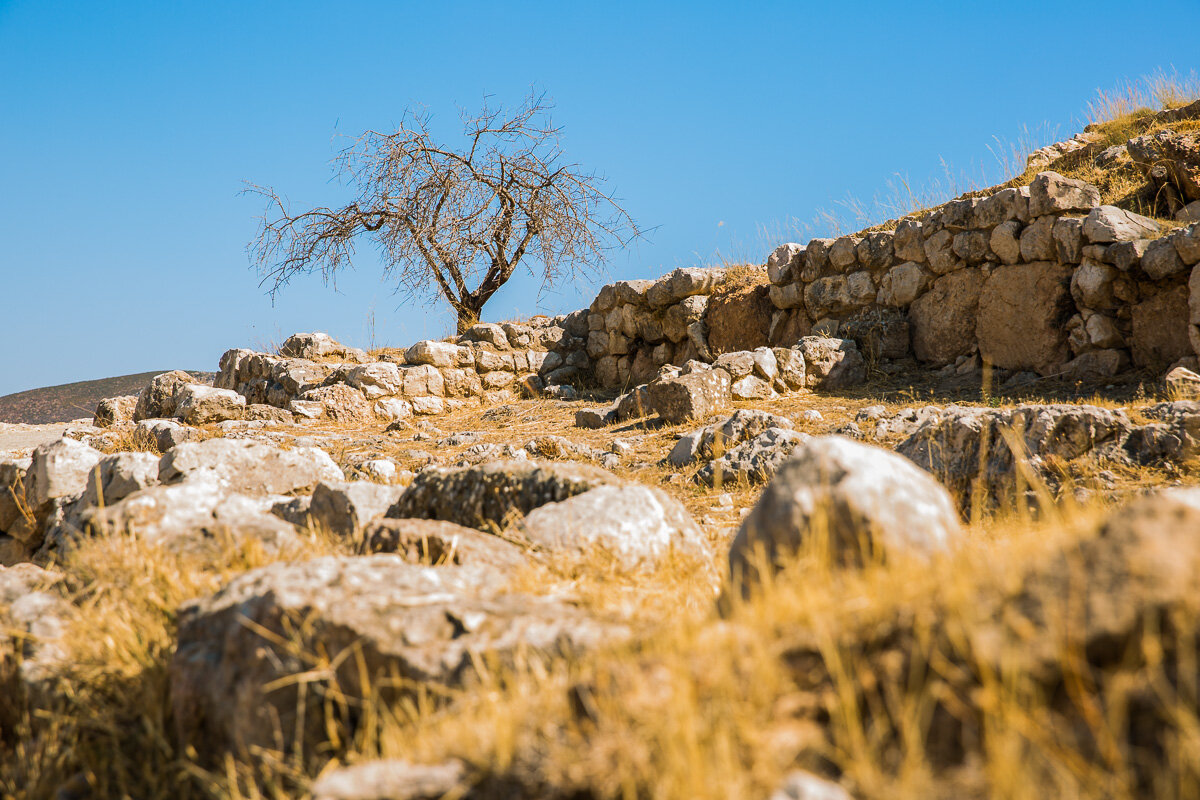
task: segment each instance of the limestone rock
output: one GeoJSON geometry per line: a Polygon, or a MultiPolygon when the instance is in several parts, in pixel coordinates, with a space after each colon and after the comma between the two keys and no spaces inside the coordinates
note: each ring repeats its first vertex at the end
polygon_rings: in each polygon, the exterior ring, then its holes
{"type": "Polygon", "coordinates": [[[989,240],[989,249],[1005,264],[1017,264],[1021,259],[1020,239],[1021,235],[1022,225],[1018,220],[1009,220],[998,225],[992,230],[989,240]]]}
{"type": "Polygon", "coordinates": [[[111,505],[138,491],[157,484],[160,457],[154,454],[145,452],[122,452],[103,456],[88,474],[86,487],[82,499],[83,506],[111,505]]]}
{"type": "Polygon", "coordinates": [[[974,344],[979,300],[984,280],[980,269],[969,268],[938,278],[929,290],[915,301],[910,308],[909,317],[913,353],[919,360],[939,365],[953,363],[955,359],[970,352],[974,344]]]}
{"type": "Polygon", "coordinates": [[[55,680],[68,664],[68,652],[63,640],[73,610],[54,587],[63,576],[28,563],[8,567],[0,566],[0,741],[12,742],[24,717],[49,701],[55,680]]]}
{"type": "Polygon", "coordinates": [[[602,485],[620,485],[622,481],[610,472],[593,466],[570,463],[538,463],[526,461],[494,461],[480,465],[462,468],[430,468],[419,473],[401,497],[386,513],[389,518],[418,518],[442,520],[485,531],[501,529],[545,503],[560,501],[602,485]]]}
{"type": "Polygon", "coordinates": [[[717,458],[725,452],[771,428],[789,429],[794,426],[789,418],[754,409],[739,409],[728,417],[692,432],[680,438],[666,460],[673,466],[684,466],[696,460],[717,458]]]}
{"type": "Polygon", "coordinates": [[[139,394],[133,416],[134,422],[149,418],[169,418],[175,416],[177,407],[176,393],[181,387],[194,382],[192,376],[181,369],[161,374],[152,379],[150,384],[139,394]]]}
{"type": "Polygon", "coordinates": [[[707,340],[710,349],[714,355],[735,351],[748,350],[767,345],[769,340],[770,320],[775,309],[769,298],[767,285],[743,287],[731,292],[719,292],[710,296],[705,316],[708,333],[707,340]]]}
{"type": "Polygon", "coordinates": [[[404,386],[404,379],[398,366],[389,362],[375,362],[354,367],[347,373],[346,383],[358,390],[370,401],[383,397],[402,393],[404,386]]]}
{"type": "Polygon", "coordinates": [[[53,501],[65,499],[82,494],[85,490],[90,476],[103,456],[100,452],[76,440],[64,438],[35,449],[24,480],[26,506],[36,518],[42,519],[48,512],[53,501]]]}
{"type": "Polygon", "coordinates": [[[1168,236],[1148,243],[1140,261],[1142,270],[1152,279],[1157,280],[1183,272],[1186,268],[1172,240],[1168,236]]]}
{"type": "Polygon", "coordinates": [[[134,433],[144,441],[151,443],[158,452],[164,453],[185,442],[191,441],[199,437],[201,433],[197,428],[184,425],[174,420],[149,418],[138,422],[134,433]]]}
{"type": "Polygon", "coordinates": [[[93,424],[98,427],[108,427],[118,424],[132,421],[138,399],[136,395],[103,398],[98,404],[93,417],[93,424]]]}
{"type": "Polygon", "coordinates": [[[788,556],[807,544],[819,547],[827,544],[829,557],[837,561],[858,561],[868,553],[929,555],[947,549],[959,535],[961,530],[955,505],[946,490],[927,474],[896,454],[839,436],[816,437],[800,444],[788,462],[781,467],[741,527],[729,551],[730,572],[735,582],[748,586],[758,580],[760,566],[774,571],[788,556]]]}
{"type": "Polygon", "coordinates": [[[241,419],[245,412],[246,398],[232,390],[216,388],[200,384],[188,383],[177,388],[175,397],[176,405],[175,415],[188,425],[199,425],[216,422],[241,419]]]}
{"type": "Polygon", "coordinates": [[[372,407],[361,391],[343,383],[337,383],[332,385],[320,387],[306,391],[301,396],[301,400],[319,403],[324,415],[330,419],[343,423],[363,425],[374,421],[375,417],[372,407]]]}
{"type": "Polygon", "coordinates": [[[866,378],[864,361],[853,340],[810,336],[803,338],[797,348],[803,354],[806,365],[806,383],[809,388],[829,390],[844,388],[862,383],[866,378]]]}
{"type": "Polygon", "coordinates": [[[1079,180],[1067,178],[1053,171],[1046,171],[1038,174],[1030,185],[1029,212],[1031,217],[1075,211],[1087,212],[1099,205],[1100,195],[1098,188],[1079,180]]]}
{"type": "Polygon", "coordinates": [[[1184,367],[1176,367],[1166,374],[1163,382],[1176,397],[1185,398],[1193,398],[1200,397],[1200,375],[1184,367]]]}
{"type": "Polygon", "coordinates": [[[307,753],[324,741],[328,693],[336,688],[337,698],[362,698],[370,688],[385,702],[396,702],[424,686],[437,694],[473,681],[478,663],[502,666],[518,657],[553,657],[626,637],[624,627],[601,622],[563,602],[514,594],[489,597],[475,595],[460,568],[415,566],[392,554],[353,557],[326,557],[298,563],[278,563],[240,575],[214,595],[188,604],[180,611],[178,643],[170,668],[171,700],[181,742],[196,748],[202,760],[218,760],[226,752],[249,754],[253,747],[271,747],[287,752],[299,741],[307,753]],[[299,654],[320,651],[335,659],[329,682],[309,681],[302,686],[288,679],[312,668],[299,654]],[[350,647],[354,657],[337,658],[350,647]],[[295,637],[295,645],[278,643],[295,637]]]}
{"type": "Polygon", "coordinates": [[[1066,322],[1072,312],[1069,288],[1071,269],[1060,264],[1035,263],[999,267],[987,278],[980,293],[976,334],[981,355],[995,366],[1013,370],[1035,370],[1044,375],[1053,372],[1069,359],[1066,341],[1066,322]]]}
{"type": "Polygon", "coordinates": [[[1132,307],[1132,334],[1130,340],[1134,366],[1162,370],[1179,359],[1194,354],[1188,336],[1189,314],[1189,293],[1186,285],[1179,285],[1160,291],[1132,307]]]}
{"type": "Polygon", "coordinates": [[[315,447],[298,447],[287,450],[265,443],[249,440],[210,439],[202,442],[188,442],[179,445],[163,456],[160,464],[159,479],[166,484],[201,479],[212,479],[217,485],[231,491],[255,495],[292,493],[313,488],[320,482],[343,481],[345,476],[325,451],[315,447]]]}
{"type": "Polygon", "coordinates": [[[701,294],[709,294],[725,278],[725,269],[679,268],[650,285],[645,293],[646,302],[653,308],[661,308],[677,303],[690,296],[701,294]]]}
{"type": "Polygon", "coordinates": [[[671,378],[662,378],[649,384],[650,405],[659,416],[673,424],[693,419],[701,419],[726,407],[731,400],[731,382],[729,374],[720,368],[671,378]]]}
{"type": "Polygon", "coordinates": [[[1106,243],[1151,238],[1159,233],[1160,225],[1152,219],[1112,206],[1104,205],[1090,211],[1084,223],[1083,232],[1088,241],[1094,243],[1106,243]]]}
{"type": "Polygon", "coordinates": [[[706,552],[703,535],[690,515],[679,502],[661,490],[636,484],[621,486],[601,486],[558,502],[547,503],[531,511],[521,525],[521,535],[547,552],[579,556],[597,548],[605,552],[623,569],[651,568],[674,551],[702,557],[706,552]]]}
{"type": "Polygon", "coordinates": [[[798,446],[811,437],[785,427],[771,427],[748,440],[734,446],[701,468],[695,476],[696,481],[706,486],[715,487],[728,484],[735,486],[767,482],[789,458],[798,446]]]}
{"type": "Polygon", "coordinates": [[[378,518],[382,518],[403,493],[404,488],[378,484],[370,481],[328,482],[322,481],[316,485],[312,495],[308,514],[310,523],[337,536],[348,538],[356,536],[366,524],[378,518]]]}
{"type": "Polygon", "coordinates": [[[288,337],[281,346],[279,352],[282,357],[310,360],[323,359],[340,359],[346,361],[366,361],[366,355],[361,350],[344,346],[322,331],[311,333],[296,333],[288,337]]]}

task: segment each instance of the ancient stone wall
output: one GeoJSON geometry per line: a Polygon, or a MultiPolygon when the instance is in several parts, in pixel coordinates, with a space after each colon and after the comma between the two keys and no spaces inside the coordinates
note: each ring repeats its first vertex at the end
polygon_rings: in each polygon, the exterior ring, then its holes
{"type": "Polygon", "coordinates": [[[770,299],[779,312],[772,329],[807,327],[857,340],[864,350],[874,346],[891,358],[909,355],[926,364],[941,365],[977,354],[999,368],[1084,377],[1114,374],[1128,367],[1161,369],[1200,351],[1189,303],[1200,312],[1200,281],[1188,281],[1200,256],[1200,228],[1163,231],[1155,221],[1100,203],[1098,189],[1052,172],[1043,172],[1027,187],[1005,189],[986,197],[956,200],[931,213],[902,219],[893,230],[873,231],[779,247],[769,258],[770,299]]]}

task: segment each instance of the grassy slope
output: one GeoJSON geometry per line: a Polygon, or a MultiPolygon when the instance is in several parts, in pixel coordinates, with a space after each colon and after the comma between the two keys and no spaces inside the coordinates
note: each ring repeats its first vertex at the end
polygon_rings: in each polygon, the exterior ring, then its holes
{"type": "MultiPolygon", "coordinates": [[[[166,370],[148,372],[66,384],[29,390],[0,397],[0,422],[11,423],[40,424],[68,421],[92,416],[99,401],[107,397],[136,394],[148,384],[153,377],[166,370]]],[[[200,380],[211,380],[214,373],[191,371],[200,380]]]]}

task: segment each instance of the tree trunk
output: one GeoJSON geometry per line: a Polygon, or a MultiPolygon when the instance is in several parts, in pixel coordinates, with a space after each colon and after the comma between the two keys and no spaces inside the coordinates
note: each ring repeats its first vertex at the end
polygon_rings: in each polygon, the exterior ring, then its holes
{"type": "Polygon", "coordinates": [[[463,304],[456,305],[457,317],[457,333],[460,335],[465,333],[471,327],[479,322],[481,308],[475,308],[471,305],[463,304]]]}

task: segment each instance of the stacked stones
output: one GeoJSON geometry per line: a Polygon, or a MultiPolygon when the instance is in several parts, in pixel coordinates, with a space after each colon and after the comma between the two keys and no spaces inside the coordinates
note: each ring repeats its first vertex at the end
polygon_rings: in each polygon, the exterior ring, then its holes
{"type": "Polygon", "coordinates": [[[709,349],[705,319],[709,295],[719,288],[726,275],[725,269],[680,268],[658,280],[627,280],[604,286],[590,306],[587,318],[588,332],[586,353],[592,360],[596,382],[604,388],[644,383],[654,377],[660,367],[667,364],[683,365],[690,360],[711,361],[713,356],[709,349]]]}
{"type": "Polygon", "coordinates": [[[863,350],[891,358],[909,356],[939,366],[979,355],[1005,370],[1032,370],[1044,375],[1063,373],[1113,374],[1128,365],[1161,368],[1200,350],[1200,278],[1187,290],[1188,268],[1200,261],[1200,231],[1195,225],[1160,237],[1157,222],[1099,203],[1099,191],[1091,185],[1044,171],[1028,187],[1008,188],[987,197],[954,200],[932,213],[902,219],[893,231],[875,231],[781,246],[768,259],[771,303],[778,309],[770,329],[853,337],[863,350]],[[1194,344],[1189,346],[1189,321],[1194,344]]]}
{"type": "Polygon", "coordinates": [[[587,369],[582,337],[570,335],[568,328],[579,331],[586,324],[582,311],[568,317],[535,319],[531,324],[477,324],[454,341],[418,341],[401,356],[385,355],[373,362],[364,352],[342,347],[323,334],[295,334],[284,343],[278,356],[241,349],[228,350],[221,358],[216,387],[238,391],[250,404],[265,403],[311,419],[326,417],[348,422],[367,421],[377,416],[394,420],[416,415],[439,414],[472,402],[504,403],[520,388],[541,391],[549,384],[561,384],[587,369]]]}

